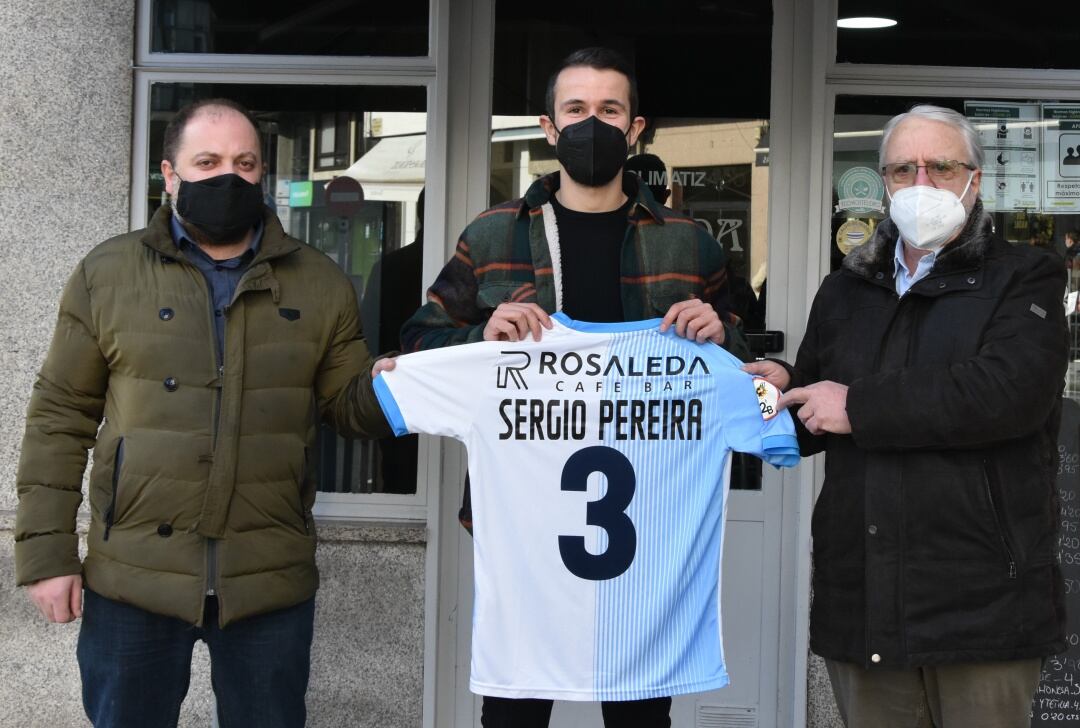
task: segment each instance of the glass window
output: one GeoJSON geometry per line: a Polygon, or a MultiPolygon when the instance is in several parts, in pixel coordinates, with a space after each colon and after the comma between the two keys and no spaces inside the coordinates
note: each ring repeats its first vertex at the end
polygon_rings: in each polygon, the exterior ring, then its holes
{"type": "MultiPolygon", "coordinates": [[[[951,108],[969,117],[979,133],[984,155],[980,194],[985,209],[993,216],[996,232],[1012,245],[1036,245],[1056,252],[1069,272],[1069,292],[1080,291],[1080,205],[1080,103],[1042,99],[1004,100],[980,98],[923,98],[842,96],[837,98],[834,132],[833,193],[830,250],[833,271],[839,267],[845,254],[867,240],[888,209],[878,165],[882,126],[892,117],[922,102],[951,108]]],[[[1080,400],[1080,315],[1073,295],[1070,317],[1071,359],[1065,394],[1080,400]]]]}
{"type": "Polygon", "coordinates": [[[1068,20],[1070,13],[1043,11],[1036,6],[1019,6],[982,2],[944,2],[932,0],[838,0],[838,19],[876,17],[894,20],[896,25],[882,28],[837,28],[837,62],[906,65],[952,66],[974,66],[1001,68],[1080,69],[1080,57],[1076,52],[1076,23],[1068,20]]]}
{"type": "MultiPolygon", "coordinates": [[[[548,75],[568,53],[582,47],[601,44],[619,50],[633,65],[638,81],[640,105],[648,125],[630,154],[651,153],[663,160],[670,197],[666,204],[699,220],[728,255],[733,307],[750,333],[765,329],[765,286],[768,245],[768,140],[772,14],[770,2],[759,0],[736,4],[679,1],[667,4],[645,22],[611,23],[611,19],[625,16],[625,3],[603,0],[572,16],[545,5],[497,2],[490,192],[492,204],[522,196],[533,180],[558,169],[558,162],[539,125],[538,116],[544,111],[548,75]],[[723,61],[738,64],[738,82],[715,88],[704,87],[697,69],[717,67],[717,48],[723,48],[723,61]]],[[[738,453],[733,462],[731,488],[760,489],[761,462],[738,453]]]]}
{"type": "Polygon", "coordinates": [[[311,3],[255,2],[243,0],[153,0],[152,17],[151,52],[333,56],[423,56],[428,54],[428,0],[399,0],[393,3],[343,2],[339,0],[317,0],[311,3]]]}
{"type": "MultiPolygon", "coordinates": [[[[234,99],[253,111],[262,130],[267,172],[263,179],[267,204],[275,210],[287,232],[326,254],[344,270],[357,293],[365,334],[374,354],[398,349],[398,330],[421,302],[422,219],[425,172],[426,89],[422,87],[366,87],[167,83],[154,83],[151,88],[151,118],[148,208],[151,215],[166,199],[161,172],[161,142],[165,126],[179,107],[199,98],[224,97],[234,99]],[[342,174],[361,183],[364,201],[358,211],[343,217],[327,207],[326,183],[342,174]]],[[[341,438],[324,425],[319,438],[320,471],[319,491],[343,493],[416,493],[417,436],[377,441],[354,441],[341,438]]]]}
{"type": "Polygon", "coordinates": [[[631,4],[617,0],[595,0],[577,5],[575,12],[567,12],[564,5],[496,1],[493,108],[496,115],[537,115],[543,112],[548,75],[566,55],[579,48],[600,45],[618,50],[631,61],[638,79],[642,115],[672,117],[768,118],[770,98],[772,7],[770,0],[745,0],[737,3],[700,0],[675,0],[653,5],[631,4]],[[710,83],[702,73],[707,69],[721,77],[710,83]]]}
{"type": "Polygon", "coordinates": [[[350,130],[352,123],[351,115],[347,112],[321,114],[319,133],[317,134],[318,146],[316,165],[318,169],[343,169],[349,166],[350,160],[349,150],[350,130]]]}

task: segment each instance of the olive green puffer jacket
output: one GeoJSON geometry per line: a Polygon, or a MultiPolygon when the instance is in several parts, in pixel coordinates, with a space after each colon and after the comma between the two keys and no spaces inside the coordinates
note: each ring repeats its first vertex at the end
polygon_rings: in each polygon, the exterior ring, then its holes
{"type": "Polygon", "coordinates": [[[201,625],[205,593],[212,589],[219,598],[221,624],[298,603],[314,595],[318,582],[312,507],[315,495],[313,455],[317,422],[322,416],[345,436],[378,437],[390,434],[370,384],[371,359],[361,334],[354,287],[329,258],[285,234],[277,218],[266,209],[262,242],[227,311],[223,368],[217,367],[209,290],[202,273],[180,254],[169,233],[170,208],[159,208],[147,229],[113,238],[96,247],[79,264],[64,291],[53,341],[31,397],[17,478],[16,575],[19,584],[82,571],[88,587],[106,597],[201,625]],[[95,448],[89,491],[91,519],[86,560],[79,563],[75,525],[87,452],[95,448]]]}

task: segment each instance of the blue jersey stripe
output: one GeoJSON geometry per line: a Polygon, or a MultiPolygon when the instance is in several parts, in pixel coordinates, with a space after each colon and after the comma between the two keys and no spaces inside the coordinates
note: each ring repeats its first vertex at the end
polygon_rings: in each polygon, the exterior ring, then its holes
{"type": "Polygon", "coordinates": [[[409,433],[408,428],[395,398],[386,382],[380,374],[373,381],[373,388],[381,408],[395,435],[400,437],[409,433]]]}
{"type": "MultiPolygon", "coordinates": [[[[692,377],[692,398],[700,399],[705,417],[701,440],[618,440],[610,430],[603,443],[626,454],[635,467],[638,488],[627,512],[634,523],[638,539],[635,560],[630,569],[619,577],[598,583],[596,634],[596,687],[598,699],[638,699],[685,691],[684,686],[720,687],[726,680],[720,649],[716,584],[723,527],[724,471],[727,451],[716,445],[723,397],[711,374],[699,372],[692,377]]],[[[626,360],[669,355],[691,356],[699,349],[684,340],[648,331],[616,337],[610,351],[626,360]]],[[[673,399],[656,388],[664,381],[655,377],[627,377],[605,382],[604,398],[630,400],[673,399]],[[622,391],[614,392],[617,380],[622,391]]],[[[672,383],[682,389],[686,377],[675,377],[672,383]]]]}

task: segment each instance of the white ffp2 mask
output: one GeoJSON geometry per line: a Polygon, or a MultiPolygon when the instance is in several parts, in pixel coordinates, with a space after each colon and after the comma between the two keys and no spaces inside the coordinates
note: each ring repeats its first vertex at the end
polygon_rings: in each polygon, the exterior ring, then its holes
{"type": "Polygon", "coordinates": [[[907,187],[890,196],[890,217],[898,229],[903,240],[915,248],[936,252],[964,226],[968,213],[962,202],[962,197],[968,192],[973,176],[973,172],[959,197],[949,190],[923,185],[907,187]]]}

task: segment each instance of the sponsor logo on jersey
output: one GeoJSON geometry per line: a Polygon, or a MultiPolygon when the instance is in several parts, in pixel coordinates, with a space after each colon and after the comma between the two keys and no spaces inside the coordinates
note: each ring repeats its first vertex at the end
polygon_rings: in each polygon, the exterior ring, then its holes
{"type": "Polygon", "coordinates": [[[523,373],[528,368],[531,362],[531,356],[525,351],[501,351],[500,355],[512,357],[524,357],[523,361],[519,358],[513,363],[498,364],[497,369],[497,375],[496,388],[501,389],[509,388],[511,382],[517,390],[528,390],[523,373]]]}
{"type": "MultiPolygon", "coordinates": [[[[664,377],[710,375],[710,370],[704,358],[697,356],[688,359],[677,355],[661,356],[637,356],[621,357],[617,355],[605,357],[597,352],[583,356],[575,352],[558,353],[551,351],[540,351],[535,360],[536,366],[531,369],[535,359],[525,351],[504,350],[499,352],[503,356],[496,368],[496,388],[503,389],[514,388],[520,390],[529,390],[524,373],[543,375],[578,377],[664,377]]],[[[576,391],[585,391],[580,385],[576,391]]]]}

